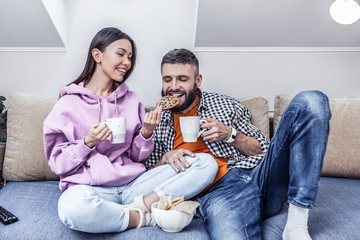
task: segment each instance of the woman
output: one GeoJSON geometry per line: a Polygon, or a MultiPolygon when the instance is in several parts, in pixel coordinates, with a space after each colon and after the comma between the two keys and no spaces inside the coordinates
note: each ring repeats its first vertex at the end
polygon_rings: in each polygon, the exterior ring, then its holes
{"type": "Polygon", "coordinates": [[[97,233],[104,232],[120,232],[130,228],[155,225],[150,210],[153,203],[158,201],[160,196],[171,194],[174,197],[183,196],[188,199],[196,195],[214,179],[217,171],[217,163],[212,159],[200,162],[196,156],[187,158],[190,164],[185,172],[176,173],[169,164],[158,167],[146,172],[145,166],[140,162],[144,160],[151,154],[154,145],[152,135],[154,128],[161,122],[161,106],[157,107],[153,112],[146,113],[143,105],[136,94],[128,88],[125,82],[135,68],[136,50],[134,41],[127,35],[118,29],[114,28],[104,28],[97,33],[91,42],[86,63],[83,71],[77,79],[60,91],[60,98],[49,115],[44,122],[44,139],[45,151],[48,163],[53,172],[60,176],[59,188],[63,191],[58,203],[58,214],[64,224],[75,230],[97,233]],[[101,124],[105,119],[119,116],[127,118],[127,126],[125,142],[117,144],[111,143],[112,134],[110,130],[105,124],[101,124]]]}

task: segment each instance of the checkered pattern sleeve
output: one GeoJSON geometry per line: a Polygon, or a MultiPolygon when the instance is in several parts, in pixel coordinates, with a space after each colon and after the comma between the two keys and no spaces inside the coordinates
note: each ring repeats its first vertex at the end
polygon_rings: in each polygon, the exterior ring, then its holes
{"type": "Polygon", "coordinates": [[[142,162],[144,163],[146,168],[150,168],[156,164],[160,159],[163,155],[165,153],[162,148],[162,144],[158,141],[155,140],[155,136],[153,136],[154,140],[154,149],[149,158],[142,162]]]}
{"type": "Polygon", "coordinates": [[[143,161],[143,164],[144,162],[146,168],[149,168],[155,165],[166,152],[173,150],[173,141],[175,137],[175,132],[173,126],[171,114],[169,110],[167,110],[162,112],[162,120],[160,124],[154,129],[153,137],[154,143],[154,149],[149,158],[143,161]]]}
{"type": "Polygon", "coordinates": [[[200,109],[199,115],[203,118],[215,118],[224,124],[224,125],[233,127],[237,130],[248,136],[255,138],[259,141],[263,153],[258,155],[247,157],[234,147],[227,143],[221,141],[217,142],[212,142],[206,141],[205,143],[213,154],[219,157],[228,158],[228,163],[227,167],[230,169],[236,167],[251,169],[258,165],[264,156],[268,148],[268,142],[264,134],[250,122],[251,117],[250,112],[247,108],[235,99],[225,95],[213,93],[208,93],[204,92],[203,95],[204,105],[203,103],[204,108],[200,109]]]}
{"type": "Polygon", "coordinates": [[[233,123],[235,128],[240,131],[244,134],[258,140],[261,146],[262,154],[257,155],[248,157],[240,161],[231,161],[234,159],[229,159],[228,164],[229,168],[235,167],[250,168],[257,166],[260,161],[261,161],[265,154],[268,149],[269,144],[267,140],[265,135],[256,127],[250,122],[251,118],[250,111],[243,105],[233,98],[232,100],[235,110],[235,115],[233,123]]]}

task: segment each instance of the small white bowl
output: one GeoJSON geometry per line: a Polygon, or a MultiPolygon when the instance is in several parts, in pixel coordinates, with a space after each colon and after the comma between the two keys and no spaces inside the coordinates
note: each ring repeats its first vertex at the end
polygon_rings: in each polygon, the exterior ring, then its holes
{"type": "Polygon", "coordinates": [[[191,214],[185,212],[179,211],[168,210],[158,209],[157,206],[157,202],[153,203],[151,207],[153,216],[158,226],[160,226],[164,231],[169,232],[178,232],[182,230],[184,228],[189,225],[193,218],[196,211],[195,211],[191,214]]]}

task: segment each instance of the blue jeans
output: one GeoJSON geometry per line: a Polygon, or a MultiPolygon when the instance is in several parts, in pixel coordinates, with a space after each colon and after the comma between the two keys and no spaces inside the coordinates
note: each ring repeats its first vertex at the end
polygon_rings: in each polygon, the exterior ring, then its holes
{"type": "Polygon", "coordinates": [[[252,170],[236,168],[232,169],[221,179],[197,199],[201,203],[199,211],[203,218],[211,239],[262,239],[261,230],[261,220],[271,216],[278,212],[286,200],[295,205],[309,209],[313,207],[317,191],[318,182],[321,173],[329,131],[329,122],[331,115],[327,96],[317,91],[304,91],[295,96],[283,114],[279,126],[261,163],[252,170]]]}
{"type": "Polygon", "coordinates": [[[120,232],[127,229],[129,221],[129,210],[122,204],[130,204],[134,198],[140,195],[147,195],[154,191],[158,196],[167,195],[172,195],[173,198],[182,196],[186,199],[192,198],[199,193],[208,185],[213,181],[218,170],[218,166],[215,160],[210,154],[200,153],[193,158],[187,156],[185,157],[191,166],[184,172],[175,172],[169,164],[162,165],[146,172],[128,184],[116,187],[99,186],[77,185],[71,187],[62,193],[58,203],[58,214],[63,223],[72,229],[87,232],[97,233],[108,232],[120,232]]]}

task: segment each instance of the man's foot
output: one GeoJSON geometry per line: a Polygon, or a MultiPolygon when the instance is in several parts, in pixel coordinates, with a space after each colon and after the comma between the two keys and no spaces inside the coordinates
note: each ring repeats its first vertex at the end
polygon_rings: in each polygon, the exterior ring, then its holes
{"type": "Polygon", "coordinates": [[[311,240],[311,238],[308,231],[308,225],[307,227],[308,219],[308,215],[309,209],[299,207],[290,203],[289,206],[287,220],[284,231],[282,236],[284,240],[311,240]]]}
{"type": "Polygon", "coordinates": [[[283,240],[312,240],[308,232],[308,228],[291,227],[287,227],[287,225],[285,228],[282,236],[283,240]]]}

